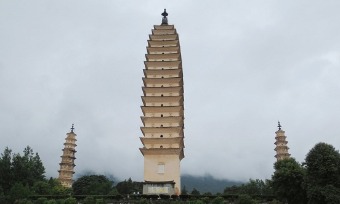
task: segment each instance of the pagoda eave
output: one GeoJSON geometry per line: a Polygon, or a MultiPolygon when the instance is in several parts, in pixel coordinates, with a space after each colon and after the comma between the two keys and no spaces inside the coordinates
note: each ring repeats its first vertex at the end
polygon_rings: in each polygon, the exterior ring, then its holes
{"type": "Polygon", "coordinates": [[[144,61],[144,63],[145,69],[150,70],[171,70],[180,69],[182,68],[181,61],[144,61]]]}
{"type": "Polygon", "coordinates": [[[169,29],[173,30],[174,29],[174,25],[154,25],[154,29],[159,30],[165,30],[169,29]]]}
{"type": "Polygon", "coordinates": [[[183,134],[183,130],[182,127],[142,127],[140,128],[144,135],[147,133],[179,133],[177,134],[181,135],[183,134]]]}
{"type": "Polygon", "coordinates": [[[147,76],[151,76],[147,78],[157,78],[155,77],[150,77],[153,75],[165,76],[170,75],[172,76],[173,75],[176,77],[182,77],[182,70],[180,69],[168,69],[164,70],[158,69],[143,69],[144,75],[147,76]]]}
{"type": "Polygon", "coordinates": [[[161,113],[166,112],[171,113],[175,113],[177,112],[181,114],[179,115],[183,115],[182,113],[184,109],[185,108],[181,105],[182,106],[141,106],[141,108],[143,112],[144,116],[147,113],[161,113]]]}
{"type": "Polygon", "coordinates": [[[178,155],[180,159],[180,160],[184,158],[184,155],[183,148],[152,148],[148,149],[144,148],[140,148],[141,153],[144,155],[178,155]]]}
{"type": "Polygon", "coordinates": [[[143,77],[143,82],[145,87],[154,87],[154,85],[167,85],[167,87],[172,87],[181,86],[183,85],[183,81],[182,78],[178,77],[174,78],[147,78],[143,77]]]}
{"type": "Polygon", "coordinates": [[[181,124],[183,123],[183,119],[185,119],[181,116],[177,116],[163,117],[149,117],[141,116],[141,119],[144,125],[147,123],[177,123],[181,124]]]}
{"type": "Polygon", "coordinates": [[[164,35],[173,34],[177,34],[176,29],[152,29],[152,34],[157,35],[164,35]]]}
{"type": "Polygon", "coordinates": [[[167,94],[171,93],[175,95],[183,95],[183,88],[181,87],[144,87],[142,88],[144,95],[155,94],[167,94]]]}
{"type": "Polygon", "coordinates": [[[175,103],[175,102],[179,103],[183,103],[183,96],[141,96],[143,104],[145,105],[147,103],[155,103],[160,102],[158,103],[162,102],[165,103],[169,102],[170,104],[170,102],[175,103]]]}
{"type": "Polygon", "coordinates": [[[165,53],[170,54],[175,54],[179,53],[179,47],[147,47],[147,53],[150,54],[161,54],[165,53]]]}
{"type": "Polygon", "coordinates": [[[178,144],[180,148],[184,148],[184,146],[183,137],[166,138],[165,137],[161,138],[152,138],[140,137],[140,139],[143,144],[143,145],[148,144],[178,144]]]}

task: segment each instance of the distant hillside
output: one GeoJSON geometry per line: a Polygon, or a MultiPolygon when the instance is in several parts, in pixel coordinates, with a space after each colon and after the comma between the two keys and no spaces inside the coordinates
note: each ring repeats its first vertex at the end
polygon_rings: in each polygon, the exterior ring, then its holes
{"type": "Polygon", "coordinates": [[[191,192],[193,188],[196,188],[201,194],[204,193],[209,192],[213,194],[218,193],[223,193],[223,192],[226,186],[227,187],[234,185],[240,185],[243,183],[241,182],[233,181],[225,179],[216,179],[212,176],[210,175],[200,176],[182,175],[181,178],[181,183],[182,189],[184,185],[188,192],[189,193],[191,192]]]}
{"type": "MultiPolygon", "coordinates": [[[[234,181],[226,179],[217,179],[210,175],[198,176],[186,175],[182,175],[181,178],[181,187],[185,186],[189,194],[195,187],[201,194],[208,192],[215,194],[219,192],[219,193],[223,193],[224,189],[233,185],[239,185],[243,184],[242,182],[234,181]]],[[[86,175],[97,175],[99,174],[95,172],[90,170],[85,170],[75,175],[74,179],[76,180],[80,177],[86,175]]],[[[114,181],[114,185],[115,185],[123,180],[121,180],[109,173],[105,173],[102,175],[104,175],[112,181],[114,181]]]]}

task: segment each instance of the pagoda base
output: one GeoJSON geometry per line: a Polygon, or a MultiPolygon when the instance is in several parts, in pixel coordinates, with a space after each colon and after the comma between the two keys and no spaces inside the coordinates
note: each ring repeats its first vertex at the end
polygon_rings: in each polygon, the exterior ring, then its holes
{"type": "Polygon", "coordinates": [[[146,181],[144,182],[143,183],[143,194],[146,195],[174,195],[176,194],[175,189],[175,182],[173,181],[146,181]]]}

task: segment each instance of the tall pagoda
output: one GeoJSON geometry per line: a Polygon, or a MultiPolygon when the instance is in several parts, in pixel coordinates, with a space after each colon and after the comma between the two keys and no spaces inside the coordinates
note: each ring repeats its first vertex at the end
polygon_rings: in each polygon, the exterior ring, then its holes
{"type": "Polygon", "coordinates": [[[72,124],[71,132],[67,133],[64,145],[64,149],[62,149],[63,153],[61,157],[62,159],[60,165],[59,176],[58,178],[62,185],[66,187],[72,187],[73,180],[72,179],[74,172],[75,163],[74,165],[75,156],[75,152],[76,152],[75,148],[77,145],[75,144],[77,140],[76,141],[76,136],[77,136],[74,132],[74,125],[72,124]]]}
{"type": "Polygon", "coordinates": [[[276,133],[276,138],[275,136],[276,142],[274,143],[276,146],[276,148],[274,149],[276,152],[275,158],[276,156],[277,161],[285,159],[290,157],[290,154],[288,152],[289,149],[287,145],[288,142],[286,140],[285,131],[284,131],[280,128],[282,127],[279,121],[278,124],[278,131],[274,132],[276,133]]]}
{"type": "Polygon", "coordinates": [[[144,157],[144,177],[143,194],[156,194],[179,195],[181,191],[180,176],[180,162],[184,157],[184,110],[182,61],[181,60],[180,45],[178,35],[174,25],[169,25],[167,18],[168,14],[164,8],[162,21],[162,25],[155,25],[149,37],[146,57],[143,81],[144,82],[142,99],[143,105],[141,106],[143,114],[141,118],[143,125],[141,128],[143,135],[140,139],[144,146],[140,150],[144,157]]]}

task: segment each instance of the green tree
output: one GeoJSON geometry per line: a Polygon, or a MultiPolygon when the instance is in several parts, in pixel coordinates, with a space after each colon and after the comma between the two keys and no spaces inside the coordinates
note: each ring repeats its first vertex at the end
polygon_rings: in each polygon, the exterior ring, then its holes
{"type": "Polygon", "coordinates": [[[210,192],[205,192],[201,195],[204,196],[208,196],[206,197],[212,196],[212,193],[210,192]]]}
{"type": "Polygon", "coordinates": [[[72,187],[75,195],[107,195],[112,191],[113,187],[113,182],[108,179],[103,175],[87,175],[81,177],[74,182],[72,187]]]}
{"type": "Polygon", "coordinates": [[[1,186],[0,187],[0,203],[2,204],[6,204],[7,202],[8,204],[7,199],[5,195],[1,186]]]}
{"type": "Polygon", "coordinates": [[[339,203],[340,199],[340,155],[338,151],[331,145],[324,143],[318,143],[310,150],[306,157],[305,161],[306,173],[306,177],[305,181],[306,185],[307,196],[310,204],[329,203],[339,203]]]}
{"type": "Polygon", "coordinates": [[[224,194],[229,195],[236,195],[240,193],[240,187],[235,185],[232,186],[228,187],[227,186],[224,190],[224,194]]]}
{"type": "Polygon", "coordinates": [[[47,202],[47,198],[45,197],[42,197],[38,198],[35,202],[35,204],[45,204],[47,202]]]}
{"type": "Polygon", "coordinates": [[[3,189],[5,195],[9,193],[10,189],[17,183],[21,183],[25,186],[32,187],[36,181],[43,181],[44,177],[45,169],[41,161],[38,153],[34,154],[33,150],[28,146],[24,149],[22,157],[19,153],[12,154],[12,150],[10,150],[7,146],[4,151],[1,155],[0,162],[0,185],[3,189]]]}
{"type": "Polygon", "coordinates": [[[40,157],[38,153],[34,154],[33,149],[28,146],[24,149],[22,157],[20,154],[14,154],[12,160],[12,164],[13,180],[16,182],[20,182],[24,184],[28,184],[29,186],[33,186],[34,182],[37,181],[43,181],[45,177],[44,175],[45,171],[45,169],[40,159],[40,157]]]}
{"type": "Polygon", "coordinates": [[[224,190],[224,194],[229,195],[238,195],[242,194],[255,195],[272,195],[272,189],[271,191],[270,181],[268,180],[264,181],[259,179],[252,180],[254,179],[250,179],[249,182],[246,183],[239,186],[236,186],[234,185],[230,187],[226,187],[224,190]]]}
{"type": "Polygon", "coordinates": [[[212,204],[223,204],[224,202],[224,198],[219,196],[217,197],[212,200],[212,204]]]}
{"type": "Polygon", "coordinates": [[[60,196],[65,195],[63,196],[70,195],[72,193],[72,189],[67,187],[62,186],[59,180],[55,178],[52,178],[52,177],[46,182],[49,184],[50,192],[51,195],[56,195],[60,196]]]}
{"type": "Polygon", "coordinates": [[[13,177],[11,169],[12,163],[12,150],[10,150],[7,146],[4,151],[1,155],[0,160],[0,187],[2,187],[4,193],[6,194],[10,189],[12,185],[12,179],[13,177]]]}
{"type": "Polygon", "coordinates": [[[37,195],[47,195],[51,194],[51,187],[47,181],[38,181],[34,183],[32,189],[33,193],[37,195]]]}
{"type": "Polygon", "coordinates": [[[263,195],[265,190],[266,186],[265,182],[263,180],[257,179],[256,180],[250,179],[249,182],[241,186],[243,188],[241,188],[243,192],[242,192],[243,194],[254,195],[263,195]]]}
{"type": "Polygon", "coordinates": [[[288,201],[288,203],[306,203],[306,195],[305,191],[303,187],[305,173],[305,169],[293,158],[286,159],[277,161],[274,165],[275,172],[272,176],[272,185],[274,192],[279,199],[283,201],[288,201]]]}
{"type": "Polygon", "coordinates": [[[77,200],[75,198],[71,197],[68,198],[64,200],[66,201],[63,203],[68,204],[77,204],[77,200]]]}
{"type": "Polygon", "coordinates": [[[198,204],[203,204],[207,203],[201,200],[196,200],[189,203],[198,204]]]}
{"type": "Polygon", "coordinates": [[[99,198],[101,199],[96,199],[96,204],[104,204],[105,203],[103,198],[99,198]]]}
{"type": "Polygon", "coordinates": [[[195,188],[194,187],[191,193],[191,195],[200,195],[200,192],[195,188]]]}
{"type": "Polygon", "coordinates": [[[255,204],[256,202],[254,201],[250,195],[240,195],[237,201],[237,204],[255,204]]]}
{"type": "Polygon", "coordinates": [[[10,199],[11,199],[13,203],[15,200],[19,200],[28,198],[31,194],[29,187],[27,185],[25,186],[21,183],[15,183],[11,188],[9,192],[10,199]]]}
{"type": "Polygon", "coordinates": [[[53,199],[49,200],[44,204],[57,204],[57,201],[53,199]]]}
{"type": "Polygon", "coordinates": [[[184,195],[188,195],[188,192],[185,185],[184,185],[181,191],[181,194],[184,195]]]}
{"type": "Polygon", "coordinates": [[[116,188],[119,194],[128,195],[126,194],[131,194],[135,192],[142,192],[143,184],[140,182],[136,182],[131,180],[133,179],[129,178],[128,180],[123,180],[125,181],[119,182],[116,186],[116,188]]]}
{"type": "Polygon", "coordinates": [[[95,198],[92,196],[88,196],[83,200],[83,204],[95,204],[96,202],[95,198]]]}
{"type": "Polygon", "coordinates": [[[205,204],[206,204],[210,203],[210,198],[208,197],[205,197],[201,198],[202,199],[196,201],[196,203],[202,204],[200,203],[205,204]]]}

